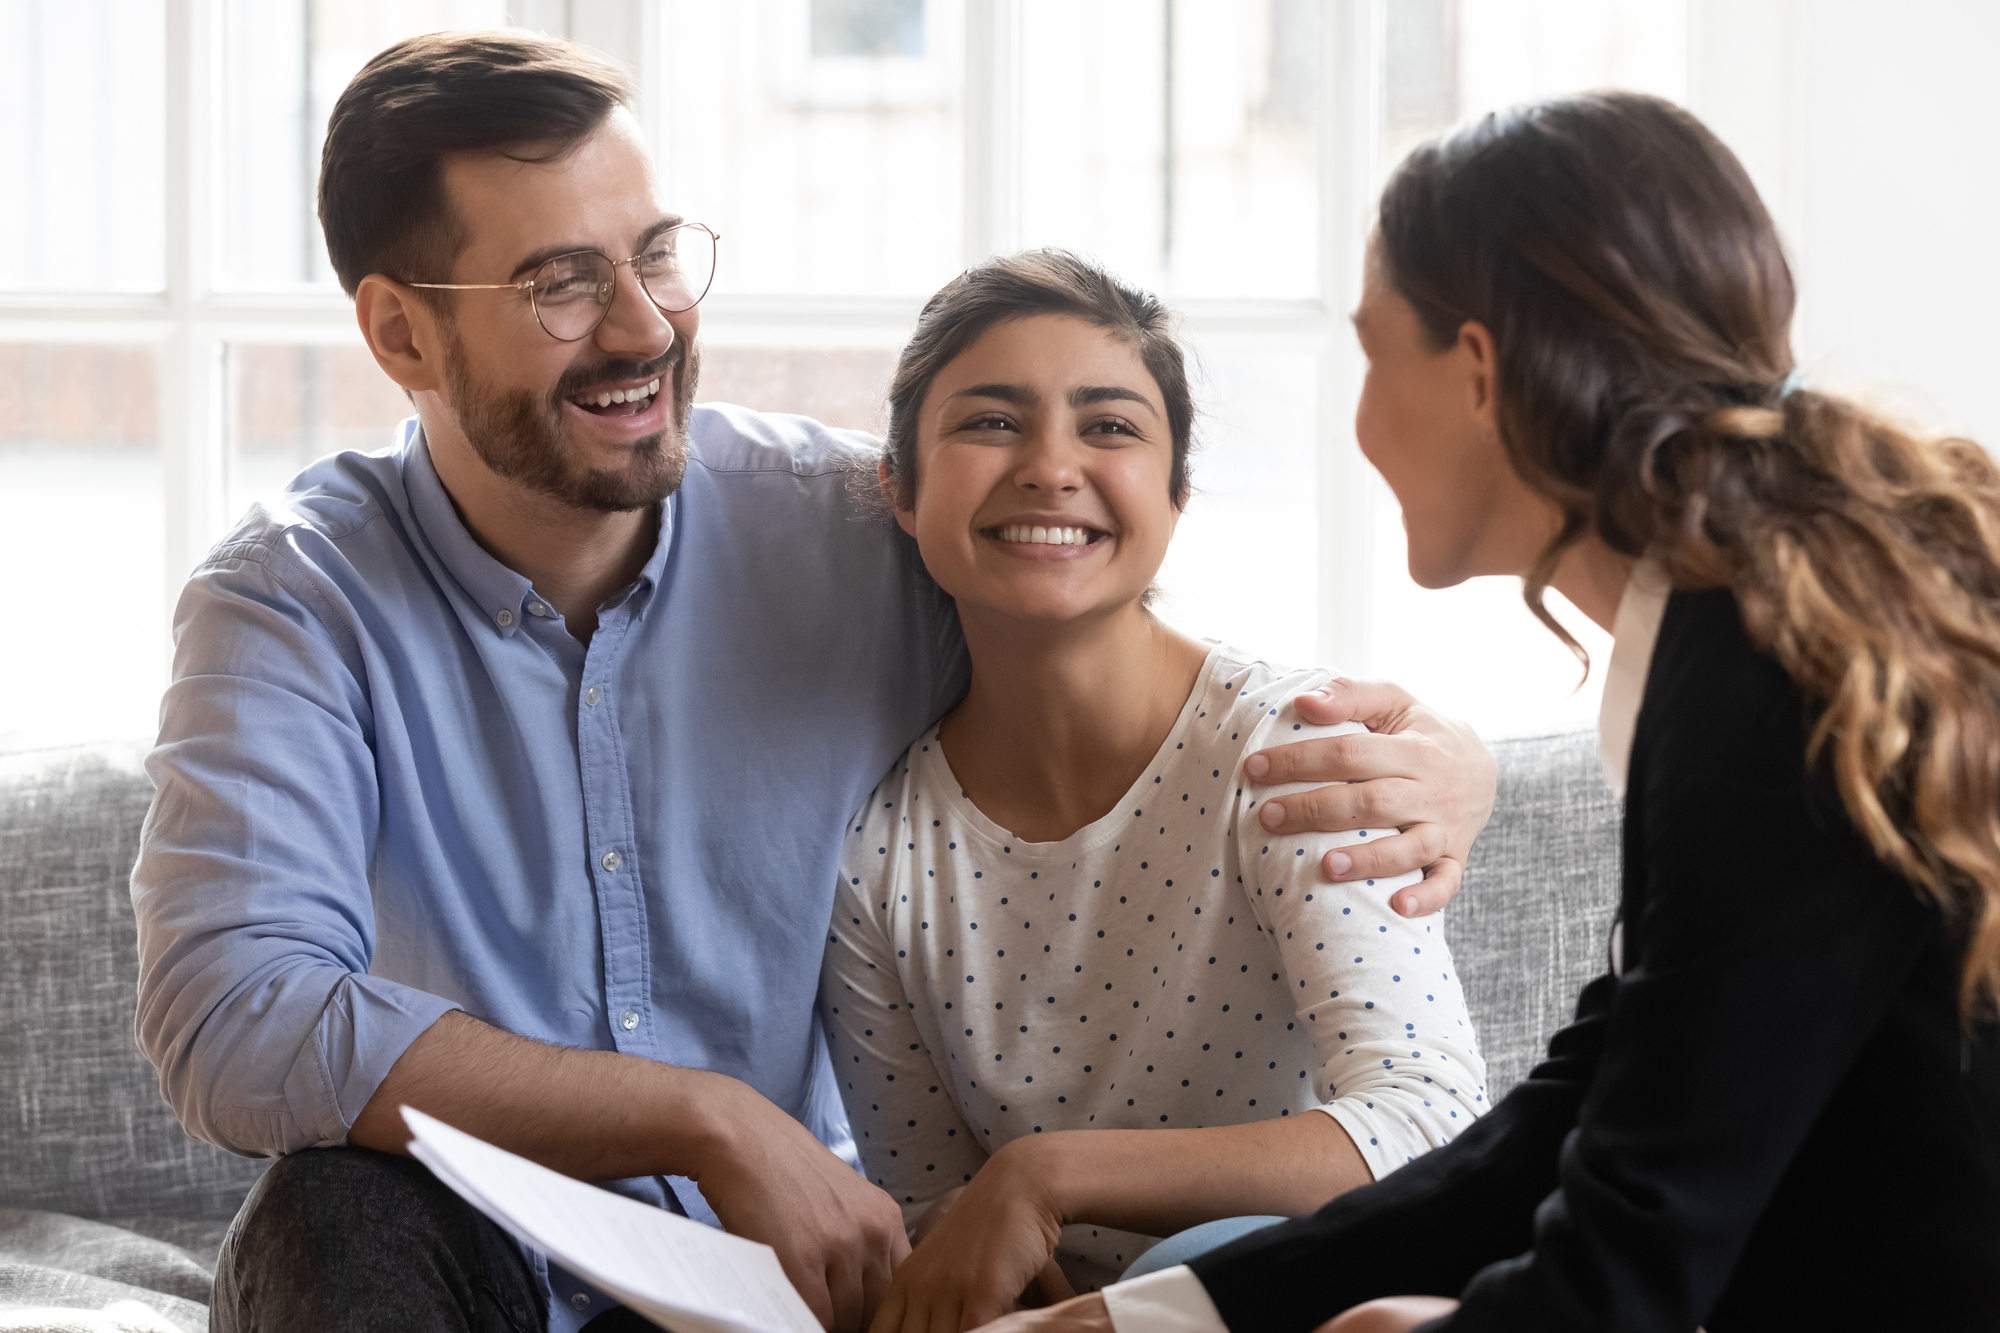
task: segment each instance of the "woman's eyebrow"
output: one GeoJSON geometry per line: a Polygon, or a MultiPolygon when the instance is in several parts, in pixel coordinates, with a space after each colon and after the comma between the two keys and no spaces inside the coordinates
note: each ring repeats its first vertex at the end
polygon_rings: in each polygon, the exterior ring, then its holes
{"type": "Polygon", "coordinates": [[[1071,408],[1080,408],[1110,401],[1119,401],[1136,403],[1152,411],[1154,406],[1151,400],[1144,395],[1134,390],[1116,386],[1083,386],[1071,391],[1068,398],[1071,408]]]}
{"type": "Polygon", "coordinates": [[[1017,405],[1028,405],[1039,401],[1039,395],[1032,388],[1001,383],[990,383],[970,387],[955,392],[947,397],[946,402],[962,398],[989,398],[1017,405]]]}

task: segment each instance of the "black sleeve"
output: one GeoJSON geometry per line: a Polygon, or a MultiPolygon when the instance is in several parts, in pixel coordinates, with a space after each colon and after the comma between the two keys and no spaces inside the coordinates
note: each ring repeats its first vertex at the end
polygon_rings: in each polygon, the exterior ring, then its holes
{"type": "Polygon", "coordinates": [[[1572,1129],[1600,1054],[1615,979],[1606,975],[1583,990],[1576,1020],[1553,1037],[1547,1057],[1503,1101],[1444,1148],[1428,1153],[1376,1183],[1340,1195],[1315,1215],[1275,1226],[1189,1261],[1230,1328],[1287,1333],[1311,1329],[1349,1306],[1385,1293],[1455,1293],[1493,1260],[1518,1253],[1530,1245],[1532,1211],[1555,1187],[1557,1150],[1572,1129]]]}
{"type": "Polygon", "coordinates": [[[1731,595],[1675,594],[1657,646],[1637,733],[1628,808],[1625,975],[1607,983],[1594,1065],[1571,1133],[1554,1135],[1548,1114],[1528,1133],[1510,1098],[1492,1113],[1492,1134],[1466,1136],[1297,1227],[1290,1251],[1279,1238],[1259,1257],[1225,1252],[1195,1266],[1231,1327],[1307,1328],[1359,1300],[1401,1291],[1461,1296],[1461,1310],[1425,1330],[1688,1330],[1705,1320],[1792,1158],[1938,929],[1938,917],[1877,862],[1848,823],[1829,780],[1804,768],[1808,704],[1776,665],[1750,649],[1731,595]],[[1283,1282],[1293,1303],[1300,1284],[1333,1293],[1273,1324],[1261,1313],[1278,1294],[1258,1280],[1283,1282]],[[1553,1179],[1539,1203],[1495,1194],[1491,1180],[1534,1180],[1537,1167],[1553,1179]],[[1467,1275],[1458,1228],[1480,1238],[1490,1264],[1467,1275]],[[1517,1151],[1537,1164],[1484,1161],[1517,1151]]]}

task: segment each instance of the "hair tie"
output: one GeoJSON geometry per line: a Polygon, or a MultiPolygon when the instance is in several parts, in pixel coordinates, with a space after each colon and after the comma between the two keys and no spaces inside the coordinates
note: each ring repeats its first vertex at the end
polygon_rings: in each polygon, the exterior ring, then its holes
{"type": "Polygon", "coordinates": [[[1796,367],[1780,382],[1776,392],[1777,400],[1782,401],[1793,393],[1802,390],[1805,386],[1803,371],[1796,367]]]}

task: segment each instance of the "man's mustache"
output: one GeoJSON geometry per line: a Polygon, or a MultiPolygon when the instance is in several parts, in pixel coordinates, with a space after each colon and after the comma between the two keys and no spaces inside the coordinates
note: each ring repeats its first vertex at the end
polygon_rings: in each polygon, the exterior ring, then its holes
{"type": "Polygon", "coordinates": [[[686,359],[688,343],[677,336],[674,343],[662,356],[645,363],[628,360],[615,360],[582,367],[572,367],[560,377],[552,393],[553,401],[560,403],[595,385],[608,382],[673,376],[686,359]]]}

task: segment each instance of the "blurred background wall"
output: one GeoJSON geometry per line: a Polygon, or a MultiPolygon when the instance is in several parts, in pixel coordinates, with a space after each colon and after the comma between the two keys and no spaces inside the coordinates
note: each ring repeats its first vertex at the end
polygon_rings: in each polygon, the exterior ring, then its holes
{"type": "MultiPolygon", "coordinates": [[[[361,63],[392,40],[440,28],[516,24],[593,44],[629,65],[673,206],[723,233],[720,274],[704,310],[701,396],[879,431],[887,376],[921,300],[968,261],[1047,242],[1087,251],[1176,302],[1197,350],[1204,410],[1197,490],[1164,573],[1173,621],[1276,659],[1393,677],[1496,737],[1591,720],[1598,684],[1521,611],[1515,579],[1426,593],[1407,580],[1395,503],[1355,451],[1350,421],[1360,362],[1347,326],[1374,190],[1410,146],[1469,117],[1519,101],[1597,86],[1640,88],[1686,103],[1741,154],[1779,221],[1805,294],[1794,343],[1815,382],[1863,386],[1929,422],[2000,442],[1999,305],[2000,123],[2000,6],[1975,0],[1018,0],[0,0],[0,274],[0,567],[9,593],[0,645],[0,749],[151,733],[167,668],[171,605],[191,565],[247,508],[327,451],[382,448],[408,401],[371,363],[330,275],[311,202],[321,134],[332,102],[361,63]]],[[[1567,615],[1601,664],[1605,638],[1567,615]]]]}

